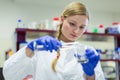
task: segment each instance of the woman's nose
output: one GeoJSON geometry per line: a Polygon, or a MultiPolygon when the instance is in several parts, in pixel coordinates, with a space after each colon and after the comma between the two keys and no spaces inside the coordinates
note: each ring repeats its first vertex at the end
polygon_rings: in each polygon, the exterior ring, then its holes
{"type": "Polygon", "coordinates": [[[81,30],[79,28],[75,28],[74,31],[74,33],[77,33],[81,30]]]}

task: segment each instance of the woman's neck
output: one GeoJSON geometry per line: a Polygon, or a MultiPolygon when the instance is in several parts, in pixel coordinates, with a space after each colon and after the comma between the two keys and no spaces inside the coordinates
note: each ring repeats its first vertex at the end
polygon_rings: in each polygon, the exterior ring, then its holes
{"type": "Polygon", "coordinates": [[[59,39],[64,42],[75,42],[70,40],[69,40],[63,35],[61,35],[59,39]]]}

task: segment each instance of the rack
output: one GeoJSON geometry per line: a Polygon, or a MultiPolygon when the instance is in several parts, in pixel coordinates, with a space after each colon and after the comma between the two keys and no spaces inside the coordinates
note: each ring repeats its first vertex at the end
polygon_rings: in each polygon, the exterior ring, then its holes
{"type": "MultiPolygon", "coordinates": [[[[57,32],[54,30],[42,30],[44,29],[40,30],[35,29],[21,28],[16,28],[17,39],[15,40],[17,40],[16,43],[16,51],[19,50],[19,46],[21,42],[26,41],[26,38],[27,32],[34,33],[34,32],[41,33],[46,33],[50,35],[55,36],[53,35],[57,32]]],[[[89,35],[94,36],[100,36],[98,35],[103,36],[113,36],[114,38],[115,44],[114,42],[115,46],[116,47],[120,47],[120,34],[111,34],[97,33],[86,33],[88,32],[84,33],[84,35],[86,35],[91,36],[89,35]]],[[[101,59],[101,63],[102,62],[112,61],[116,63],[117,67],[118,70],[116,74],[118,75],[118,76],[117,80],[120,80],[120,74],[119,76],[120,72],[120,60],[106,59],[101,59]]]]}
{"type": "Polygon", "coordinates": [[[16,28],[17,37],[16,46],[16,51],[19,50],[19,46],[21,42],[25,42],[26,40],[26,36],[27,32],[34,32],[45,33],[49,33],[47,34],[52,35],[56,33],[56,31],[52,30],[40,30],[34,29],[20,28],[16,28]]]}

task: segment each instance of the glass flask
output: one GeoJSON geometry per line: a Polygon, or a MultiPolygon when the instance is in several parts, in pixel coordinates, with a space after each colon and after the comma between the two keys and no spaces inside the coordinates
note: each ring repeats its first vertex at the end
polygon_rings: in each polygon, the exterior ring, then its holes
{"type": "MultiPolygon", "coordinates": [[[[87,48],[85,45],[81,44],[78,42],[71,42],[67,43],[63,43],[61,48],[60,49],[60,50],[64,50],[68,52],[70,52],[71,51],[72,52],[74,57],[76,58],[77,62],[82,63],[86,63],[88,60],[85,54],[85,51],[87,48]],[[73,50],[70,50],[71,49],[73,50]],[[70,51],[68,51],[68,50],[69,50],[70,51]]],[[[68,53],[68,55],[69,55],[69,54],[68,53]]]]}

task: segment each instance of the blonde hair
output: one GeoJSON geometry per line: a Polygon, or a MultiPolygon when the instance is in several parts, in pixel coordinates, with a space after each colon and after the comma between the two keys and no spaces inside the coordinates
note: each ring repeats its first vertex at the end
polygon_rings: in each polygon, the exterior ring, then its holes
{"type": "MultiPolygon", "coordinates": [[[[67,17],[75,15],[86,15],[89,19],[89,16],[86,8],[85,5],[79,2],[73,2],[71,3],[65,7],[65,8],[62,14],[63,17],[67,17]]],[[[52,68],[55,73],[56,71],[55,67],[60,56],[60,52],[58,49],[57,56],[53,61],[52,64],[52,68]]],[[[62,29],[62,25],[61,23],[58,27],[58,28],[57,32],[58,30],[57,35],[56,37],[58,38],[59,41],[60,39],[60,35],[62,34],[61,29],[62,29]]]]}
{"type": "MultiPolygon", "coordinates": [[[[60,55],[60,51],[58,49],[57,53],[57,57],[53,60],[52,64],[52,68],[55,73],[56,71],[55,66],[56,66],[58,58],[59,60],[60,55]]],[[[62,25],[61,23],[58,27],[56,38],[57,37],[59,41],[60,39],[61,31],[62,25]]]]}

